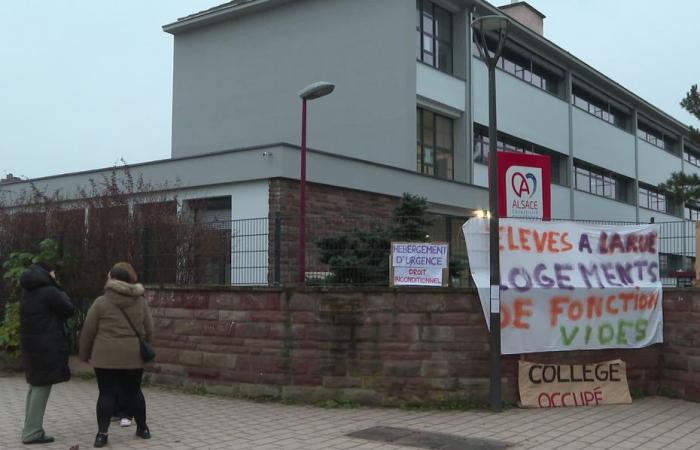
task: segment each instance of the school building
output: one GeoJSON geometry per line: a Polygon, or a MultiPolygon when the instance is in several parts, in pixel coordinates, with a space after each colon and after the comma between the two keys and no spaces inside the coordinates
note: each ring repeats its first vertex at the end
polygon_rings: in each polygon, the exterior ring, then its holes
{"type": "MultiPolygon", "coordinates": [[[[497,71],[499,150],[551,156],[553,218],[599,221],[642,222],[680,222],[684,239],[664,251],[661,262],[666,271],[690,267],[694,258],[693,220],[700,218],[700,205],[675,203],[656,187],[675,171],[700,174],[700,149],[689,141],[686,126],[544,37],[545,15],[523,1],[498,7],[482,0],[236,0],[179,19],[162,28],[174,36],[174,56],[171,159],[133,165],[131,169],[149,181],[178,180],[170,189],[180,201],[196,209],[198,199],[209,199],[197,220],[233,221],[296,214],[300,168],[301,89],[313,82],[325,80],[337,85],[332,95],[308,103],[309,214],[361,216],[388,214],[404,191],[426,196],[437,219],[433,238],[464,246],[460,228],[465,218],[487,207],[488,100],[487,71],[476,47],[470,23],[481,15],[505,15],[514,19],[497,71]]],[[[64,191],[67,197],[106,169],[53,176],[32,180],[41,189],[64,191]]],[[[9,181],[1,187],[10,198],[29,187],[27,181],[9,181]]],[[[246,279],[263,284],[270,278],[265,260],[246,279]]]]}

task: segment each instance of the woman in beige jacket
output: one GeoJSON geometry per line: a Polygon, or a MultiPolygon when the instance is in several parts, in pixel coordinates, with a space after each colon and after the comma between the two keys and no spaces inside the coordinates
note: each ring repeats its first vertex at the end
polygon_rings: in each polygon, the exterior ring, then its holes
{"type": "Polygon", "coordinates": [[[116,411],[118,398],[122,399],[126,407],[126,412],[134,417],[137,424],[136,435],[144,439],[150,439],[150,432],[146,423],[146,407],[141,385],[144,364],[141,359],[139,341],[124,314],[128,316],[138,333],[150,342],[153,327],[150,311],[143,296],[144,290],[143,286],[137,282],[137,276],[132,266],[127,263],[117,263],[109,272],[104,295],[96,299],[88,312],[81,332],[79,357],[83,361],[89,361],[94,368],[99,390],[96,412],[98,425],[98,433],[95,440],[95,447],[102,447],[107,444],[108,432],[111,417],[116,411]]]}

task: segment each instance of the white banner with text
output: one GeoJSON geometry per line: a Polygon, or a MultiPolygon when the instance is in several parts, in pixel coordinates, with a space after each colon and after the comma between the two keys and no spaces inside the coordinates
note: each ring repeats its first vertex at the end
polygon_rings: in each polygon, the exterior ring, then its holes
{"type": "MultiPolygon", "coordinates": [[[[613,348],[639,348],[663,341],[662,292],[658,253],[658,227],[650,224],[628,226],[588,225],[570,222],[547,222],[512,219],[501,219],[499,228],[500,256],[500,301],[502,354],[613,348]]],[[[471,219],[463,226],[472,276],[478,289],[487,324],[490,304],[488,226],[488,219],[471,219]]]]}

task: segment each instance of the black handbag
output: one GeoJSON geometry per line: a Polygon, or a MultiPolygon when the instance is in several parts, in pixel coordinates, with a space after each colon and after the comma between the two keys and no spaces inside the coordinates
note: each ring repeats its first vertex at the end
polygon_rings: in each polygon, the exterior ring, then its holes
{"type": "Polygon", "coordinates": [[[151,345],[147,342],[145,340],[138,332],[131,321],[126,313],[122,308],[118,308],[124,316],[134,332],[137,337],[139,341],[140,352],[141,358],[144,363],[150,362],[154,360],[156,355],[154,350],[151,345]]]}

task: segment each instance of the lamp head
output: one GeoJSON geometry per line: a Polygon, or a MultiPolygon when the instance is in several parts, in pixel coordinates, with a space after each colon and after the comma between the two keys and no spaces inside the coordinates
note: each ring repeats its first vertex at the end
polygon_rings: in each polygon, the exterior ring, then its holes
{"type": "Polygon", "coordinates": [[[486,15],[488,16],[483,16],[476,19],[472,22],[472,27],[481,32],[482,33],[492,31],[499,33],[508,29],[510,23],[510,19],[506,17],[502,16],[494,15],[486,15]]]}
{"type": "Polygon", "coordinates": [[[333,92],[336,86],[332,83],[320,81],[311,84],[300,91],[298,95],[303,99],[308,100],[313,100],[327,95],[333,92]]]}

